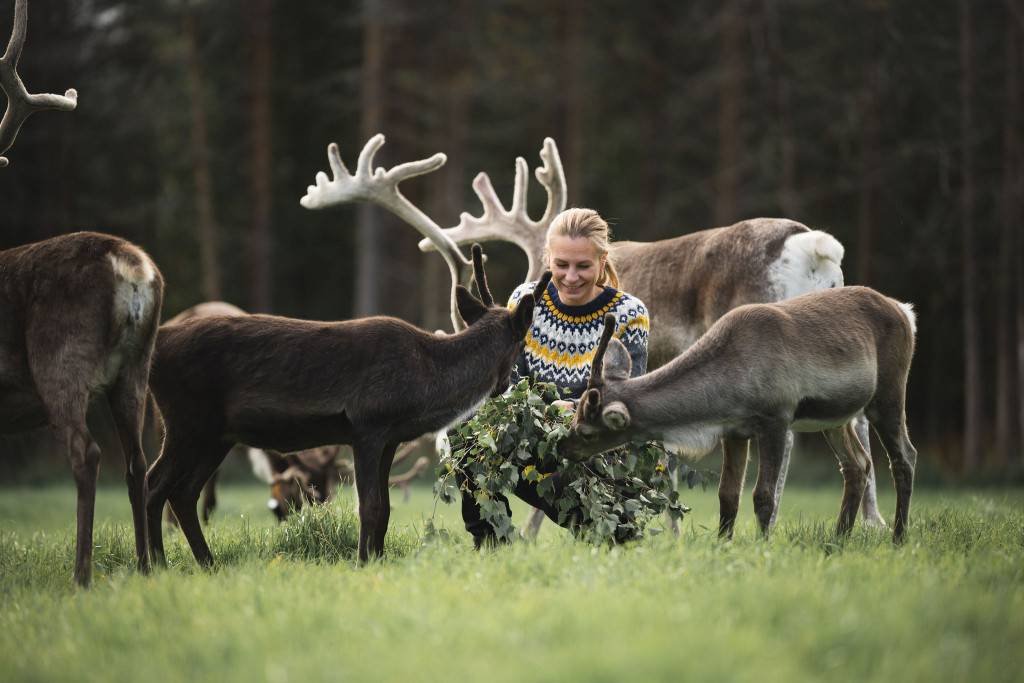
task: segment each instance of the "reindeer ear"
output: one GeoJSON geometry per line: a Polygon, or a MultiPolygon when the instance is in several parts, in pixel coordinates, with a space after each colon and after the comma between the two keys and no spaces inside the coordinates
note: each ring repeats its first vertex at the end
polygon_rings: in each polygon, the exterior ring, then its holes
{"type": "Polygon", "coordinates": [[[535,305],[535,301],[532,294],[526,294],[520,300],[512,312],[513,326],[517,338],[525,338],[527,331],[532,323],[535,305]]]}
{"type": "Polygon", "coordinates": [[[456,301],[458,312],[467,325],[472,325],[486,314],[489,309],[482,302],[477,299],[462,285],[456,286],[456,301]]]}
{"type": "Polygon", "coordinates": [[[618,400],[609,404],[602,412],[602,421],[607,428],[617,431],[621,431],[630,425],[630,415],[627,407],[618,400]]]}
{"type": "Polygon", "coordinates": [[[602,374],[602,378],[608,380],[624,380],[629,379],[631,372],[631,359],[628,351],[622,342],[618,339],[613,337],[609,342],[604,359],[604,364],[602,374]]]}
{"type": "Polygon", "coordinates": [[[544,293],[551,279],[552,275],[551,270],[546,270],[539,279],[533,293],[535,301],[539,303],[542,299],[544,293]]]}
{"type": "Polygon", "coordinates": [[[583,416],[588,416],[595,412],[599,409],[601,401],[601,396],[599,388],[589,388],[584,393],[580,400],[579,411],[583,416]]]}
{"type": "Polygon", "coordinates": [[[493,298],[487,284],[486,277],[483,265],[485,259],[481,245],[478,243],[474,243],[471,248],[474,271],[474,277],[480,294],[480,298],[486,308],[494,305],[493,298]]]}

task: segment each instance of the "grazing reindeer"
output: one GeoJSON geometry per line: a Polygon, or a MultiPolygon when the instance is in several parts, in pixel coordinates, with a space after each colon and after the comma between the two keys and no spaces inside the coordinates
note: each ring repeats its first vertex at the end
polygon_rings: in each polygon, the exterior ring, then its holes
{"type": "MultiPolygon", "coordinates": [[[[52,94],[29,94],[17,72],[17,65],[23,49],[27,34],[27,0],[16,0],[12,35],[5,53],[0,59],[0,86],[7,95],[8,105],[4,116],[0,124],[0,154],[9,149],[13,143],[24,121],[34,112],[45,109],[74,110],[77,105],[77,91],[69,88],[63,96],[52,94]]],[[[0,167],[8,166],[8,159],[0,155],[0,167]]]]}
{"type": "MultiPolygon", "coordinates": [[[[845,248],[832,236],[787,219],[757,218],[654,242],[623,241],[612,244],[611,254],[619,276],[620,288],[643,301],[648,308],[651,326],[648,353],[648,370],[660,368],[687,349],[725,313],[742,304],[773,302],[813,291],[844,285],[841,263],[845,248]]],[[[541,219],[533,222],[527,214],[527,162],[517,158],[512,208],[504,209],[487,174],[479,173],[472,185],[484,209],[479,218],[463,212],[457,226],[443,230],[456,244],[500,240],[514,243],[526,253],[529,265],[526,281],[536,279],[542,268],[548,225],[566,205],[566,181],[557,148],[552,138],[546,138],[540,156],[543,163],[534,173],[547,192],[548,204],[541,219]]],[[[877,508],[874,472],[872,468],[862,506],[865,522],[885,524],[877,508]]],[[[792,443],[788,437],[776,499],[777,507],[782,494],[792,443]]],[[[523,533],[535,534],[544,517],[533,509],[523,533]]],[[[859,418],[855,426],[864,448],[869,448],[867,422],[859,418]]],[[[725,440],[722,448],[745,453],[749,445],[725,440]]],[[[424,239],[418,244],[424,252],[434,248],[432,241],[424,239]]],[[[678,536],[678,524],[671,522],[678,536]]]]}
{"type": "Polygon", "coordinates": [[[271,497],[266,505],[275,515],[279,522],[283,522],[292,510],[299,511],[305,503],[314,504],[323,504],[332,499],[336,486],[342,479],[342,473],[337,458],[340,447],[336,445],[329,445],[297,452],[288,456],[272,451],[266,451],[267,459],[274,472],[271,479],[271,497]]]}
{"type": "MultiPolygon", "coordinates": [[[[285,456],[272,451],[266,453],[268,460],[275,471],[271,479],[271,496],[267,504],[280,523],[284,521],[293,509],[298,511],[306,504],[321,504],[331,501],[338,482],[351,483],[355,480],[352,460],[337,460],[340,446],[332,445],[303,451],[285,456]]],[[[410,482],[429,465],[430,459],[424,456],[417,459],[412,468],[400,475],[391,475],[388,479],[388,487],[397,486],[403,492],[404,500],[408,499],[410,482]]],[[[393,466],[411,452],[416,445],[414,441],[398,450],[393,461],[393,466]]]]}
{"type": "Polygon", "coordinates": [[[119,237],[89,232],[78,232],[0,252],[0,432],[13,433],[49,424],[68,451],[77,490],[77,535],[74,580],[85,587],[91,579],[93,518],[100,454],[86,421],[108,423],[111,416],[126,462],[126,480],[132,506],[139,571],[149,571],[145,515],[146,465],[141,439],[148,372],[162,304],[163,280],[157,268],[142,250],[119,237]]]}
{"type": "MultiPolygon", "coordinates": [[[[775,493],[788,431],[823,431],[839,460],[845,483],[836,534],[845,534],[852,528],[872,463],[853,430],[852,419],[866,414],[888,455],[897,495],[892,541],[901,542],[907,528],[916,452],[907,435],[905,419],[905,390],[914,346],[915,320],[912,308],[862,286],[822,290],[772,304],[747,304],[724,315],[701,339],[675,360],[648,375],[629,379],[630,359],[622,344],[612,337],[616,322],[609,318],[594,358],[590,380],[572,423],[573,435],[558,445],[563,456],[578,460],[631,440],[656,438],[677,445],[682,452],[698,458],[711,450],[719,439],[758,440],[760,459],[753,501],[762,534],[768,534],[776,506],[775,493]]],[[[720,536],[732,536],[748,456],[726,449],[720,488],[720,536]]]]}
{"type": "Polygon", "coordinates": [[[198,563],[209,566],[213,560],[194,509],[201,489],[233,443],[288,452],[330,444],[352,445],[360,519],[358,558],[362,562],[382,554],[390,511],[387,478],[397,446],[426,432],[438,430],[470,414],[485,398],[503,391],[532,319],[536,295],[529,295],[512,310],[495,305],[486,284],[481,247],[473,245],[473,263],[480,301],[460,285],[456,292],[458,309],[468,328],[454,335],[433,335],[396,318],[374,317],[328,324],[262,315],[201,318],[160,329],[149,384],[165,423],[163,451],[149,471],[150,544],[154,561],[165,563],[159,513],[168,500],[198,563]]]}

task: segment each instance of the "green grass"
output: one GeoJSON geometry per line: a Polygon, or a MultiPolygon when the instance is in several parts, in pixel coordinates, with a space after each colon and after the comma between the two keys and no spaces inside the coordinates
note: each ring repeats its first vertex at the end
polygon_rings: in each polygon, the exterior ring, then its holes
{"type": "MultiPolygon", "coordinates": [[[[831,535],[842,482],[829,485],[787,487],[778,529],[768,542],[756,537],[748,486],[733,542],[716,540],[717,502],[715,491],[686,491],[683,500],[693,508],[678,542],[665,533],[619,549],[591,548],[546,523],[538,540],[477,554],[462,529],[458,507],[435,502],[427,487],[415,488],[408,503],[396,494],[385,558],[360,569],[353,559],[357,528],[348,491],[333,507],[278,526],[265,508],[266,489],[258,484],[227,484],[207,537],[220,566],[214,573],[198,570],[178,532],[165,532],[170,568],[147,577],[135,574],[127,492],[122,485],[105,487],[98,494],[93,588],[81,591],[72,586],[74,490],[70,483],[37,489],[0,489],[0,676],[9,681],[216,681],[427,680],[548,681],[699,680],[818,681],[837,674],[844,680],[1016,681],[1024,667],[1024,488],[963,490],[918,488],[914,495],[909,541],[893,548],[887,531],[858,526],[845,541],[831,535]],[[425,520],[432,518],[440,532],[424,538],[425,520]]],[[[890,482],[883,477],[882,510],[890,518],[894,504],[890,482]]]]}

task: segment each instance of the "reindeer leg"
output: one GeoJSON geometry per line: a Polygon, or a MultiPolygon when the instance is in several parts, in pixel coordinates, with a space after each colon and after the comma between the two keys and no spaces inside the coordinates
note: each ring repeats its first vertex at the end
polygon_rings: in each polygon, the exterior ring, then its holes
{"type": "Polygon", "coordinates": [[[216,507],[217,503],[216,490],[217,481],[219,472],[219,467],[211,476],[202,490],[201,519],[204,525],[208,525],[210,514],[216,507]]]}
{"type": "Polygon", "coordinates": [[[221,464],[230,447],[211,439],[204,443],[198,440],[183,441],[168,424],[163,451],[151,467],[149,473],[149,496],[147,504],[151,556],[154,562],[166,567],[160,517],[164,505],[169,502],[173,512],[197,562],[204,566],[213,566],[213,557],[203,535],[196,508],[201,490],[210,476],[221,464]]]}
{"type": "Polygon", "coordinates": [[[539,530],[545,518],[545,514],[536,507],[531,507],[528,512],[524,522],[523,528],[521,531],[521,537],[524,539],[536,539],[539,533],[539,530]]]}
{"type": "Polygon", "coordinates": [[[357,555],[360,563],[364,564],[372,557],[379,557],[383,548],[377,545],[377,531],[379,522],[383,517],[385,530],[389,513],[389,506],[383,499],[380,481],[381,471],[385,472],[385,483],[387,474],[390,470],[390,459],[386,468],[381,464],[383,448],[379,440],[371,439],[363,439],[353,445],[355,481],[357,491],[360,528],[357,555]]]}
{"type": "MultiPolygon", "coordinates": [[[[660,460],[660,464],[668,470],[671,491],[679,491],[679,473],[680,469],[683,465],[678,454],[668,452],[665,457],[660,460]]],[[[671,530],[676,539],[680,538],[680,527],[679,520],[674,517],[666,510],[664,514],[664,521],[667,528],[671,530]]]]}
{"type": "Polygon", "coordinates": [[[146,506],[148,495],[146,460],[142,445],[142,437],[145,409],[146,387],[146,366],[142,365],[127,377],[121,377],[108,394],[108,401],[120,441],[126,467],[125,477],[133,513],[138,570],[148,574],[150,570],[149,544],[146,514],[146,506]]]}
{"type": "Polygon", "coordinates": [[[34,355],[30,344],[29,365],[37,385],[41,387],[61,387],[59,391],[43,393],[41,397],[51,425],[58,440],[64,444],[71,465],[77,493],[76,557],[73,581],[83,587],[90,585],[92,569],[94,511],[100,456],[99,447],[93,439],[87,426],[88,390],[85,386],[73,384],[67,378],[58,375],[63,365],[47,355],[34,355]]]}
{"type": "Polygon", "coordinates": [[[863,521],[867,525],[885,527],[886,523],[878,508],[875,468],[871,457],[868,420],[863,416],[854,419],[854,428],[860,443],[868,457],[869,468],[867,475],[867,482],[864,496],[861,503],[861,509],[863,521]]]}
{"type": "Polygon", "coordinates": [[[781,462],[779,476],[775,491],[775,508],[770,523],[771,529],[776,526],[778,514],[781,504],[781,499],[788,471],[792,451],[794,444],[794,436],[792,431],[787,431],[786,440],[781,462]]]}
{"type": "Polygon", "coordinates": [[[197,511],[197,505],[201,488],[188,489],[175,491],[169,499],[170,506],[189,545],[198,564],[204,567],[212,567],[214,563],[212,553],[202,532],[202,528],[197,511]]]}
{"type": "Polygon", "coordinates": [[[889,459],[897,497],[892,539],[894,543],[902,543],[909,523],[909,512],[917,453],[908,436],[903,409],[903,397],[899,396],[887,410],[879,407],[875,408],[869,418],[889,459]]]}
{"type": "Polygon", "coordinates": [[[719,487],[720,515],[719,537],[732,538],[745,476],[749,451],[749,441],[722,440],[723,456],[722,474],[719,487]]]}
{"type": "Polygon", "coordinates": [[[867,474],[871,467],[870,458],[864,450],[855,429],[853,421],[838,427],[823,431],[826,440],[839,461],[844,481],[844,487],[839,516],[835,532],[837,536],[847,535],[854,525],[858,508],[860,507],[867,483],[867,474]]]}
{"type": "Polygon", "coordinates": [[[381,508],[381,512],[377,519],[373,534],[373,547],[376,551],[376,555],[383,556],[384,542],[391,512],[390,502],[389,479],[390,471],[394,460],[397,444],[387,444],[381,454],[377,478],[381,508]]]}
{"type": "Polygon", "coordinates": [[[83,587],[88,587],[91,579],[92,563],[94,511],[100,455],[99,448],[89,435],[85,421],[85,416],[83,415],[72,423],[56,428],[57,436],[66,446],[74,477],[77,493],[77,515],[76,556],[74,574],[74,581],[83,587]]]}
{"type": "Polygon", "coordinates": [[[762,536],[767,538],[771,528],[771,520],[775,512],[775,493],[777,489],[779,476],[787,439],[788,419],[766,425],[764,430],[758,435],[759,459],[758,473],[753,494],[754,510],[758,520],[762,536]]]}

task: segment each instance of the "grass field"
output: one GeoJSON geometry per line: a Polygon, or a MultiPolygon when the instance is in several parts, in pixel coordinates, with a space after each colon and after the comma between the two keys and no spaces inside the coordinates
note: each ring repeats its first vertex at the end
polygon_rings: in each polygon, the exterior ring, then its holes
{"type": "MultiPolygon", "coordinates": [[[[748,485],[733,542],[716,540],[717,502],[715,491],[687,490],[683,500],[693,508],[678,542],[665,533],[619,549],[591,548],[546,523],[538,540],[478,554],[462,529],[458,507],[435,502],[427,484],[414,489],[408,502],[396,494],[385,559],[360,569],[353,560],[357,528],[348,491],[331,507],[278,527],[265,507],[266,489],[259,484],[231,483],[221,488],[221,503],[207,535],[220,567],[214,572],[198,571],[179,534],[165,531],[170,568],[148,577],[135,574],[129,508],[124,486],[105,485],[98,494],[93,587],[84,591],[72,587],[74,490],[70,483],[35,489],[0,489],[0,679],[7,681],[318,681],[324,680],[589,681],[673,680],[762,681],[872,680],[877,681],[1020,681],[1024,663],[1024,488],[965,489],[919,487],[914,495],[908,543],[893,548],[887,531],[859,527],[843,542],[831,535],[842,484],[837,473],[833,483],[815,487],[795,482],[786,489],[778,530],[767,542],[756,537],[748,485]],[[438,532],[424,534],[431,517],[438,532]]],[[[894,502],[890,478],[882,474],[882,513],[891,518],[894,502]]]]}

